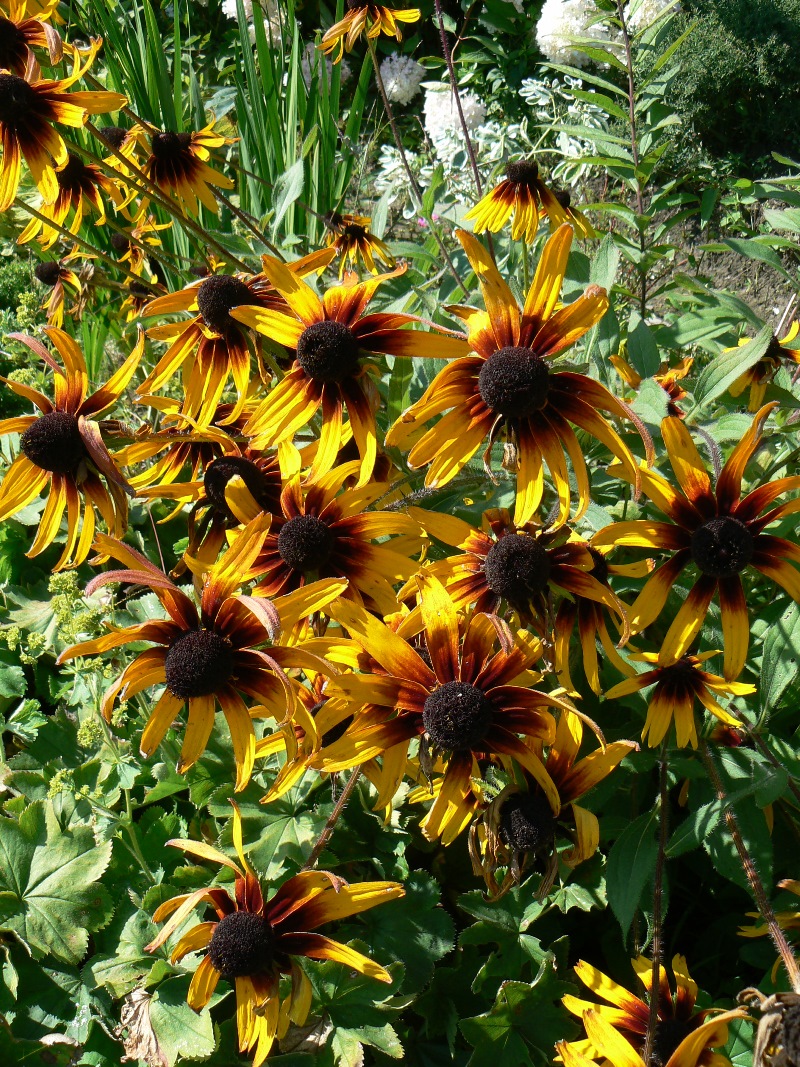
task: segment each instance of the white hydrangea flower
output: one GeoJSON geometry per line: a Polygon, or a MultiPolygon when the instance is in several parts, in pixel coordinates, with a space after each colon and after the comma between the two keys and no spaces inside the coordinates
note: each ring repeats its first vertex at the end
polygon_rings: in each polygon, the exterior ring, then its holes
{"type": "Polygon", "coordinates": [[[388,99],[392,102],[403,106],[409,103],[420,91],[420,84],[425,74],[425,69],[411,57],[397,53],[389,56],[381,63],[380,70],[388,99]]]}
{"type": "Polygon", "coordinates": [[[590,37],[604,43],[610,40],[608,27],[601,22],[590,25],[590,20],[599,13],[593,0],[545,0],[536,30],[537,45],[550,62],[581,67],[587,64],[588,58],[574,48],[571,38],[578,37],[590,37]]]}
{"type": "MultiPolygon", "coordinates": [[[[464,138],[455,97],[448,84],[427,83],[423,108],[425,128],[432,143],[437,156],[443,160],[450,160],[464,145],[464,138]]],[[[461,105],[467,129],[471,135],[484,121],[486,114],[486,106],[472,91],[460,91],[461,105]]]]}
{"type": "Polygon", "coordinates": [[[673,0],[642,0],[628,18],[628,26],[636,31],[650,25],[669,8],[674,12],[680,11],[680,5],[673,0]]]}
{"type": "MultiPolygon", "coordinates": [[[[267,39],[277,46],[281,40],[281,20],[279,11],[275,0],[261,0],[258,6],[264,21],[267,39]]],[[[248,33],[251,43],[255,45],[256,37],[254,22],[254,0],[242,0],[243,11],[246,17],[248,33]]],[[[222,11],[225,16],[232,19],[238,19],[238,11],[237,0],[223,0],[222,11]]]]}

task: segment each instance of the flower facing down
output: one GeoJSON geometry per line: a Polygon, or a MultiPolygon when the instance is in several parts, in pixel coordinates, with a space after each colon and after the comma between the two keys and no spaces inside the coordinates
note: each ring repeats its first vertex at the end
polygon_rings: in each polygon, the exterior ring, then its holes
{"type": "Polygon", "coordinates": [[[420,579],[425,646],[421,653],[365,610],[342,599],[330,607],[330,613],[378,666],[373,674],[341,674],[328,684],[326,693],[350,700],[358,712],[342,738],[321,751],[317,766],[326,771],[342,770],[381,755],[394,770],[396,791],[405,774],[411,740],[420,742],[420,765],[426,774],[438,753],[447,761],[441,787],[421,827],[431,841],[440,837],[460,811],[470,821],[463,802],[470,792],[477,760],[496,760],[511,757],[537,781],[556,815],[559,809],[558,791],[543,766],[518,735],[551,741],[556,727],[549,708],[564,706],[558,698],[529,687],[542,677],[529,669],[542,655],[539,642],[522,633],[516,637],[499,618],[477,613],[466,623],[460,622],[451,598],[437,579],[423,575],[420,579]]]}
{"type": "Polygon", "coordinates": [[[118,207],[123,203],[123,197],[113,180],[106,176],[98,166],[83,162],[77,154],[70,152],[65,166],[56,172],[58,194],[54,204],[43,204],[39,210],[53,225],[34,217],[18,238],[18,244],[28,243],[41,231],[39,242],[45,250],[50,248],[61,238],[59,227],[68,228],[70,233],[77,235],[83,222],[85,205],[91,206],[98,216],[95,225],[104,225],[106,216],[102,193],[107,194],[118,207]],[[67,227],[67,219],[71,212],[72,218],[67,227]]]}
{"type": "Polygon", "coordinates": [[[32,4],[27,0],[8,0],[3,5],[3,12],[0,16],[0,68],[24,78],[29,59],[35,59],[32,48],[47,49],[50,66],[60,62],[63,52],[63,43],[57,31],[48,21],[58,6],[58,0],[44,0],[40,10],[32,10],[39,6],[32,4]]]}
{"type": "MultiPolygon", "coordinates": [[[[638,997],[584,961],[580,961],[575,969],[577,976],[590,990],[607,1003],[599,1004],[568,995],[562,1001],[567,1010],[583,1020],[587,1031],[587,1040],[560,1044],[559,1051],[566,1066],[583,1067],[584,1056],[591,1061],[600,1057],[615,1067],[646,1067],[642,1058],[650,1013],[649,999],[652,995],[652,962],[642,955],[631,963],[648,996],[647,1000],[638,997]]],[[[728,1037],[727,1024],[732,1020],[746,1018],[746,1011],[740,1008],[724,1011],[713,1009],[695,1010],[698,988],[689,975],[685,958],[676,954],[671,962],[676,986],[673,993],[664,967],[659,967],[658,1010],[650,1067],[732,1067],[729,1060],[713,1050],[726,1044],[728,1037]]]]}
{"type": "Polygon", "coordinates": [[[401,42],[402,34],[399,24],[417,22],[421,15],[420,9],[395,9],[375,4],[365,4],[357,0],[346,0],[347,12],[341,20],[328,29],[322,38],[319,47],[327,56],[336,51],[334,62],[340,62],[344,51],[351,52],[356,43],[365,32],[369,41],[378,37],[383,33],[401,42]]]}
{"type": "Polygon", "coordinates": [[[545,214],[549,217],[551,231],[565,223],[571,224],[580,237],[595,238],[595,232],[582,213],[571,207],[571,200],[568,192],[552,192],[539,175],[538,165],[532,160],[523,160],[507,164],[506,178],[486,194],[464,217],[465,221],[473,221],[474,233],[499,232],[513,214],[511,234],[513,240],[523,240],[527,243],[533,242],[537,234],[540,217],[545,214]]]}
{"type": "Polygon", "coordinates": [[[716,649],[699,655],[685,655],[675,662],[667,662],[663,653],[632,653],[629,658],[653,664],[653,668],[617,684],[607,691],[606,698],[613,699],[627,695],[652,685],[656,685],[650,698],[642,739],[647,741],[650,748],[660,744],[674,719],[678,746],[698,747],[694,710],[696,699],[721,722],[729,726],[736,726],[740,723],[722,708],[715,696],[741,696],[756,693],[756,686],[739,682],[730,682],[703,669],[706,660],[719,654],[716,649]]]}
{"type": "Polygon", "coordinates": [[[329,212],[324,218],[329,231],[326,243],[335,249],[337,255],[341,256],[338,276],[342,277],[348,265],[356,268],[359,258],[371,273],[375,274],[379,272],[374,261],[376,257],[390,270],[395,267],[395,260],[386,244],[368,230],[372,219],[363,216],[343,215],[336,212],[329,212]]]}
{"type": "Polygon", "coordinates": [[[308,666],[324,673],[329,669],[318,657],[303,653],[302,649],[273,644],[281,630],[290,631],[294,625],[342,593],[344,582],[319,582],[273,604],[237,593],[262,545],[270,517],[262,515],[243,529],[228,551],[209,572],[201,594],[199,611],[192,599],[136,551],[121,542],[100,536],[99,548],[124,564],[125,569],[103,573],[87,585],[86,595],[107,584],[122,581],[151,588],[170,617],[122,629],[66,649],[58,662],[100,653],[133,642],[148,641],[156,646],[138,655],[103,696],[102,712],[109,719],[116,698],[128,699],[157,684],[166,686],[149,715],[139,747],[144,758],[153,754],[184,705],[188,703],[188,717],[178,767],[180,774],[196,763],[205,749],[214,725],[217,704],[222,708],[230,731],[236,768],[236,790],[243,789],[250,779],[255,755],[255,735],[252,720],[243,697],[249,697],[281,723],[292,714],[294,695],[285,669],[308,666]]]}
{"type": "Polygon", "coordinates": [[[73,340],[59,328],[47,327],[47,335],[63,361],[63,370],[42,345],[30,338],[26,343],[47,362],[54,375],[54,401],[28,386],[6,379],[7,386],[33,403],[42,414],[17,417],[0,422],[0,435],[20,432],[20,453],[9,468],[0,487],[0,523],[25,508],[48,486],[48,496],[35,540],[27,555],[33,557],[46,549],[57,536],[65,510],[67,514],[67,534],[64,550],[54,569],[81,564],[88,556],[95,533],[97,512],[113,535],[121,538],[127,526],[127,485],[104,444],[96,418],[115,404],[129,383],[142,357],[144,338],[141,334],[132,354],[103,386],[88,395],[88,373],[83,355],[73,340]]]}
{"type": "MultiPolygon", "coordinates": [[[[782,587],[792,598],[800,602],[800,547],[784,538],[764,533],[765,527],[800,510],[800,498],[772,507],[779,496],[800,489],[800,477],[794,475],[763,484],[742,496],[742,480],[745,469],[761,443],[765,423],[776,403],[763,407],[726,462],[714,484],[684,422],[674,417],[662,421],[662,434],[668,456],[679,485],[675,487],[659,473],[642,468],[639,472],[641,489],[670,521],[634,520],[609,524],[592,537],[593,546],[630,546],[671,553],[670,558],[653,572],[628,612],[633,634],[642,631],[658,618],[676,581],[688,566],[697,570],[696,579],[661,643],[659,663],[663,665],[680,660],[704,624],[712,599],[719,598],[724,649],[723,677],[731,681],[741,673],[747,658],[750,625],[747,602],[742,582],[742,573],[751,567],[782,587]]],[[[630,480],[630,472],[619,467],[615,472],[630,480]]]]}
{"type": "Polygon", "coordinates": [[[235,986],[237,1023],[240,1051],[254,1053],[254,1067],[264,1062],[276,1037],[284,1035],[290,1023],[303,1026],[311,1005],[312,987],[298,959],[333,960],[380,982],[391,983],[391,974],[365,955],[316,931],[322,924],[352,916],[405,895],[401,884],[394,882],[366,882],[352,885],[325,871],[304,871],[290,878],[266,899],[260,883],[244,854],[240,813],[234,803],[233,839],[240,864],[203,842],[172,840],[167,843],[194,857],[219,864],[235,872],[234,894],[218,885],[177,896],[159,906],[153,916],[154,923],[169,920],[145,950],[153,952],[166,942],[201,904],[211,905],[217,917],[191,927],[176,943],[170,957],[175,964],[191,953],[205,952],[194,973],[187,997],[188,1005],[198,1012],[207,1005],[221,978],[235,986]],[[291,980],[291,988],[281,1001],[280,984],[283,975],[291,980]]]}
{"type": "MultiPolygon", "coordinates": [[[[148,179],[160,189],[175,197],[192,214],[199,214],[198,201],[211,212],[218,214],[218,204],[211,187],[230,190],[234,188],[235,181],[209,166],[210,150],[231,143],[230,139],[214,132],[213,121],[201,130],[192,132],[152,131],[147,134],[140,126],[131,131],[140,145],[150,152],[141,169],[148,179]]],[[[144,212],[150,200],[146,196],[139,209],[144,212]]]]}
{"type": "Polygon", "coordinates": [[[592,284],[577,300],[556,310],[573,236],[572,227],[564,225],[547,241],[522,310],[485,249],[470,233],[456,231],[483,291],[485,310],[456,306],[450,309],[466,322],[472,354],[454,361],[441,370],[422,397],[401,416],[387,434],[386,444],[409,450],[408,463],[412,469],[430,465],[424,484],[434,488],[447,484],[459,473],[485,440],[484,466],[488,466],[493,443],[503,432],[516,457],[517,495],[514,523],[520,526],[529,521],[543,502],[545,465],[549,468],[560,505],[555,525],[563,525],[570,515],[571,487],[565,458],[569,457],[578,491],[577,518],[584,513],[590,502],[588,470],[572,423],[603,443],[633,479],[637,476],[633,457],[627,445],[600,412],[606,412],[629,421],[635,416],[601,384],[582,374],[554,370],[551,364],[602,318],[608,307],[608,297],[604,289],[592,284]],[[442,414],[443,418],[428,430],[427,421],[442,414]]]}
{"type": "Polygon", "coordinates": [[[0,164],[0,212],[6,211],[11,205],[19,187],[22,157],[26,162],[46,204],[52,204],[60,194],[55,172],[68,162],[68,152],[65,142],[55,127],[56,123],[72,127],[82,127],[89,115],[119,109],[127,102],[125,96],[109,91],[66,92],[85,72],[91,64],[101,44],[98,38],[93,44],[83,65],[76,49],[73,70],[67,77],[55,81],[40,79],[29,73],[24,77],[0,70],[0,142],[2,146],[2,160],[0,164]]]}

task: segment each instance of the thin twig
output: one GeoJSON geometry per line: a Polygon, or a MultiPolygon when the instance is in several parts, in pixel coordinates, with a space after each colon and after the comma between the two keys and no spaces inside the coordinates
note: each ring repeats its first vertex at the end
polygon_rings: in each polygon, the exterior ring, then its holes
{"type": "Polygon", "coordinates": [[[433,219],[425,211],[423,195],[416,177],[410,167],[390,102],[387,95],[376,53],[374,42],[368,38],[367,42],[375,73],[377,83],[389,124],[407,176],[417,202],[417,208],[422,214],[438,244],[447,265],[459,288],[466,294],[467,290],[464,283],[460,277],[442,238],[434,224],[433,219]]]}
{"type": "Polygon", "coordinates": [[[434,0],[435,8],[437,16],[442,49],[449,73],[451,89],[454,96],[461,126],[464,137],[477,192],[479,199],[484,194],[476,157],[464,114],[457,82],[451,51],[449,45],[445,28],[443,11],[441,5],[441,0],[434,0]]]}
{"type": "Polygon", "coordinates": [[[321,833],[301,870],[305,871],[313,869],[327,844],[339,819],[343,812],[361,776],[362,771],[361,766],[357,766],[353,771],[348,781],[334,807],[321,833]]]}
{"type": "Polygon", "coordinates": [[[662,952],[662,913],[663,877],[665,862],[669,820],[668,801],[668,776],[667,739],[665,736],[660,755],[659,793],[659,814],[660,822],[658,848],[654,879],[652,951],[652,965],[648,1023],[642,1059],[646,1065],[650,1064],[657,1029],[660,991],[660,972],[662,952]]]}
{"type": "Polygon", "coordinates": [[[269,241],[266,237],[255,225],[251,218],[239,208],[232,203],[230,199],[217,188],[213,188],[212,191],[216,199],[227,207],[252,234],[268,248],[276,257],[285,262],[285,258],[274,244],[269,241]]]}
{"type": "Polygon", "coordinates": [[[790,946],[771,906],[762,882],[742,837],[737,818],[729,802],[726,791],[706,741],[700,742],[700,755],[718,799],[724,805],[724,816],[727,827],[736,848],[758,909],[780,956],[794,992],[800,994],[800,969],[790,946]]]}

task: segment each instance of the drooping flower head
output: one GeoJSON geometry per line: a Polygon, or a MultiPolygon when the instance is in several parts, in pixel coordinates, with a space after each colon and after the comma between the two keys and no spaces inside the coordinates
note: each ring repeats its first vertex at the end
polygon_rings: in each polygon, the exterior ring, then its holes
{"type": "Polygon", "coordinates": [[[254,1053],[253,1067],[260,1067],[268,1055],[276,1036],[283,1036],[290,1022],[303,1026],[311,1006],[312,986],[298,959],[333,960],[381,982],[391,983],[391,975],[380,965],[354,949],[317,932],[319,925],[346,918],[405,895],[402,885],[396,882],[365,882],[352,885],[326,871],[304,871],[288,879],[270,896],[265,896],[259,879],[245,856],[240,812],[234,803],[233,838],[239,863],[204,842],[176,839],[166,842],[195,858],[220,864],[235,873],[233,893],[218,885],[177,896],[159,906],[153,916],[154,923],[169,920],[145,950],[154,952],[179,930],[197,907],[210,904],[217,918],[192,926],[176,943],[169,958],[175,964],[192,952],[205,952],[193,976],[186,1001],[197,1012],[207,1005],[221,978],[235,986],[240,1051],[254,1053]],[[291,991],[281,1003],[279,984],[282,974],[291,978],[291,991]]]}
{"type": "MultiPolygon", "coordinates": [[[[200,131],[186,132],[164,131],[146,131],[138,126],[131,132],[143,149],[149,153],[141,168],[151,182],[176,199],[191,214],[198,215],[198,201],[211,212],[218,214],[218,204],[211,187],[229,190],[234,188],[235,182],[209,165],[210,149],[217,149],[233,140],[215,132],[213,120],[200,131]]],[[[147,210],[148,198],[142,201],[141,211],[147,210]]]]}
{"type": "MultiPolygon", "coordinates": [[[[671,553],[669,560],[654,571],[629,611],[632,633],[641,632],[658,618],[674,584],[686,568],[692,566],[699,574],[662,641],[659,663],[666,665],[680,660],[704,624],[709,606],[717,594],[721,608],[725,679],[734,680],[744,667],[749,643],[749,615],[741,575],[750,567],[773,580],[795,599],[800,601],[800,575],[793,564],[800,564],[800,548],[784,538],[762,532],[772,523],[800,510],[800,500],[794,499],[772,508],[777,497],[800,488],[800,476],[790,476],[760,485],[742,497],[742,480],[745,469],[761,442],[765,422],[776,403],[764,406],[725,463],[715,486],[684,422],[673,417],[662,421],[662,435],[679,487],[672,486],[660,473],[642,468],[639,473],[642,490],[669,521],[635,520],[611,524],[592,537],[595,546],[631,546],[671,553]]],[[[629,469],[622,475],[630,480],[629,469]]]]}
{"type": "Polygon", "coordinates": [[[348,768],[382,754],[394,770],[394,792],[405,775],[410,743],[418,739],[423,772],[438,752],[447,761],[441,788],[422,826],[427,837],[437,839],[456,815],[470,790],[475,760],[512,757],[540,784],[556,815],[560,807],[557,790],[541,763],[517,735],[535,736],[551,742],[556,727],[548,708],[563,706],[558,698],[529,687],[542,677],[531,668],[541,656],[540,643],[522,632],[516,635],[497,617],[475,613],[468,622],[460,622],[451,598],[438,580],[425,574],[420,577],[425,640],[419,651],[363,609],[340,599],[329,612],[348,632],[351,638],[378,664],[374,674],[342,674],[329,684],[326,691],[363,709],[340,740],[321,752],[319,766],[328,771],[348,768]]]}
{"type": "Polygon", "coordinates": [[[291,309],[291,313],[255,306],[234,308],[231,316],[295,352],[295,359],[288,373],[260,404],[245,430],[253,438],[252,447],[261,448],[289,439],[321,409],[322,431],[310,477],[316,478],[332,470],[342,441],[342,412],[346,408],[352,433],[361,461],[359,484],[366,484],[374,469],[377,452],[376,414],[380,398],[364,358],[380,353],[406,357],[443,358],[467,353],[466,341],[443,334],[401,328],[419,319],[404,313],[366,313],[367,307],[382,282],[405,273],[405,265],[360,283],[350,274],[342,285],[332,286],[320,298],[312,288],[300,280],[280,261],[266,255],[263,260],[264,272],[291,309]]]}
{"type": "Polygon", "coordinates": [[[127,103],[126,96],[108,91],[66,92],[70,87],[81,78],[93,61],[102,42],[98,37],[82,64],[76,49],[72,74],[55,81],[42,79],[31,74],[22,77],[17,74],[0,71],[0,142],[3,154],[0,166],[0,212],[11,207],[19,186],[21,173],[21,158],[25,160],[46,204],[52,204],[60,194],[55,172],[68,163],[68,151],[65,142],[55,127],[56,123],[72,127],[81,127],[90,115],[119,109],[127,103]]]}
{"type": "Polygon", "coordinates": [[[95,226],[103,225],[107,218],[102,194],[106,195],[119,207],[124,199],[113,180],[106,176],[98,166],[84,162],[77,154],[69,152],[65,166],[56,172],[58,194],[53,204],[43,204],[40,208],[40,213],[56,225],[51,226],[34,216],[18,238],[18,244],[27,243],[40,233],[39,242],[45,250],[50,248],[63,236],[56,226],[69,228],[70,233],[77,235],[83,222],[85,206],[91,207],[97,215],[95,226]],[[67,227],[67,221],[71,212],[72,218],[67,227]]]}
{"type": "Polygon", "coordinates": [[[34,268],[34,275],[39,283],[51,290],[41,308],[47,312],[47,325],[62,328],[64,319],[66,290],[71,289],[77,297],[82,293],[83,284],[79,276],[69,265],[71,259],[75,258],[74,252],[58,260],[41,260],[34,268]]]}
{"type": "Polygon", "coordinates": [[[35,556],[45,550],[57,536],[65,510],[67,514],[67,534],[64,549],[54,569],[81,564],[89,555],[99,514],[113,536],[122,537],[127,525],[127,485],[103,442],[97,418],[116,403],[130,381],[141,359],[144,343],[143,334],[129,357],[102,387],[88,394],[88,373],[82,352],[68,335],[56,327],[47,327],[45,332],[63,361],[63,369],[39,342],[19,336],[52,370],[54,377],[54,399],[10,379],[3,379],[15,393],[33,402],[41,414],[16,417],[0,422],[0,434],[21,433],[19,454],[10,467],[0,487],[0,523],[20,511],[48,487],[48,497],[29,556],[35,556]]]}
{"type": "Polygon", "coordinates": [[[63,54],[63,41],[49,20],[58,6],[58,0],[45,0],[41,5],[32,3],[28,0],[7,0],[0,15],[0,69],[24,78],[30,60],[37,61],[33,49],[47,50],[50,66],[60,62],[63,54]]]}
{"type": "Polygon", "coordinates": [[[605,411],[629,421],[633,416],[629,409],[600,384],[585,375],[552,369],[551,364],[601,319],[609,305],[606,291],[592,284],[578,300],[555,310],[574,232],[565,224],[548,240],[522,310],[485,249],[469,233],[457,232],[480,283],[486,310],[457,306],[450,309],[465,321],[473,354],[453,361],[439,373],[419,401],[412,405],[390,429],[386,444],[409,450],[408,463],[414,468],[430,465],[425,482],[430,488],[445,485],[459,473],[485,440],[489,442],[483,460],[487,466],[494,441],[503,432],[516,453],[517,495],[514,523],[520,527],[530,520],[541,505],[544,492],[544,464],[549,468],[560,503],[556,525],[563,525],[569,517],[571,490],[565,457],[569,458],[578,488],[577,518],[585,512],[590,500],[587,466],[571,423],[597,438],[613,453],[632,478],[637,472],[630,449],[600,412],[605,411]],[[427,420],[446,412],[429,430],[427,420]]]}
{"type": "Polygon", "coordinates": [[[340,62],[345,51],[349,53],[363,34],[369,39],[374,39],[383,34],[395,37],[398,42],[402,40],[400,24],[417,22],[422,15],[419,9],[396,9],[375,4],[366,4],[358,0],[346,0],[347,12],[342,19],[327,30],[321,40],[318,47],[328,56],[336,52],[333,62],[340,62]]]}
{"type": "MultiPolygon", "coordinates": [[[[235,593],[248,574],[268,528],[268,516],[261,516],[248,525],[209,573],[198,604],[149,561],[127,545],[101,536],[97,547],[121,562],[126,569],[102,573],[87,586],[87,595],[108,583],[124,581],[152,589],[167,613],[168,619],[147,621],[71,647],[60,656],[59,663],[85,655],[94,655],[132,642],[147,641],[157,646],[139,654],[104,694],[101,712],[109,719],[117,698],[127,699],[155,685],[166,686],[151,712],[140,741],[141,755],[151,756],[186,703],[188,716],[178,768],[180,774],[197,762],[205,749],[215,722],[217,704],[221,707],[229,726],[237,772],[235,789],[242,790],[250,779],[255,754],[255,733],[244,697],[253,699],[280,722],[291,712],[294,696],[284,669],[308,664],[309,658],[298,649],[275,644],[280,630],[290,631],[299,620],[320,609],[341,593],[344,582],[319,582],[275,603],[235,593]]],[[[311,656],[314,667],[325,673],[325,664],[311,656]]]]}
{"type": "Polygon", "coordinates": [[[368,217],[330,212],[324,218],[329,231],[326,243],[335,249],[336,254],[340,256],[339,274],[340,280],[348,266],[355,268],[360,260],[369,271],[374,274],[380,273],[374,262],[376,257],[390,270],[395,267],[395,260],[386,244],[368,230],[372,219],[368,217]]]}
{"type": "MultiPolygon", "coordinates": [[[[647,1000],[633,994],[584,961],[579,962],[575,969],[577,976],[589,989],[606,1003],[600,1004],[568,995],[562,1001],[567,1010],[584,1021],[588,1037],[583,1041],[565,1043],[559,1046],[565,1065],[581,1064],[581,1056],[592,1060],[602,1057],[616,1067],[645,1067],[642,1057],[650,1014],[649,1000],[652,996],[652,961],[640,955],[631,964],[647,995],[647,1000]]],[[[650,1067],[731,1067],[730,1060],[713,1050],[725,1045],[728,1039],[728,1022],[747,1017],[742,1008],[725,1011],[715,1009],[695,1010],[698,987],[689,974],[685,958],[676,954],[671,963],[676,986],[673,993],[665,967],[659,967],[658,1004],[657,1020],[650,1067]]]]}

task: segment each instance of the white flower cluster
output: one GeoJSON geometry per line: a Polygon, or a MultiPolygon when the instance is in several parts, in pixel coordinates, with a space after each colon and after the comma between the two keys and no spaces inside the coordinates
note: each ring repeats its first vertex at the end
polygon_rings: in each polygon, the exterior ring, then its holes
{"type": "MultiPolygon", "coordinates": [[[[276,47],[280,46],[282,29],[280,14],[275,0],[262,0],[258,5],[258,9],[264,22],[267,39],[276,47]]],[[[248,33],[251,43],[255,44],[256,38],[254,22],[254,0],[242,0],[243,11],[247,22],[248,33]]],[[[227,18],[238,19],[238,11],[237,0],[223,0],[222,11],[227,18]]]]}
{"type": "Polygon", "coordinates": [[[420,91],[420,84],[425,74],[425,68],[410,57],[397,53],[389,55],[381,64],[380,71],[388,99],[392,102],[403,106],[409,103],[420,91]]]}
{"type": "Polygon", "coordinates": [[[574,48],[572,37],[589,37],[603,43],[610,42],[609,28],[602,22],[590,23],[599,13],[593,0],[545,0],[536,29],[536,38],[539,49],[551,62],[581,67],[586,65],[588,58],[574,48]]]}
{"type": "MultiPolygon", "coordinates": [[[[455,97],[449,85],[436,83],[424,83],[425,97],[423,108],[425,129],[432,143],[437,157],[444,162],[450,162],[458,151],[464,148],[464,137],[455,97]]],[[[459,94],[466,127],[471,135],[483,123],[486,115],[486,106],[473,92],[461,90],[459,94]]]]}
{"type": "Polygon", "coordinates": [[[635,31],[648,27],[653,23],[669,9],[675,12],[680,11],[680,5],[674,0],[641,0],[638,4],[629,4],[630,12],[627,19],[629,27],[635,31]]]}
{"type": "MultiPolygon", "coordinates": [[[[571,184],[585,175],[592,167],[576,160],[593,154],[593,146],[590,140],[557,128],[560,124],[583,129],[607,129],[606,113],[592,103],[576,99],[572,94],[572,90],[582,90],[583,84],[580,79],[565,76],[562,80],[556,77],[539,79],[529,78],[523,80],[519,93],[530,109],[530,119],[535,122],[537,147],[557,154],[562,158],[550,171],[551,178],[571,184]]],[[[529,142],[524,130],[524,139],[529,142]]]]}

